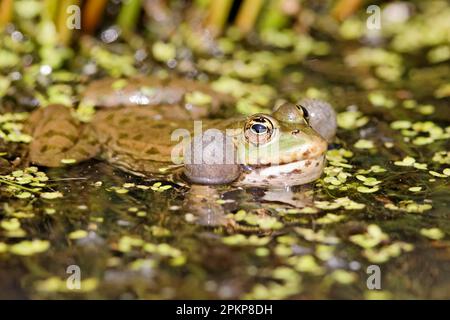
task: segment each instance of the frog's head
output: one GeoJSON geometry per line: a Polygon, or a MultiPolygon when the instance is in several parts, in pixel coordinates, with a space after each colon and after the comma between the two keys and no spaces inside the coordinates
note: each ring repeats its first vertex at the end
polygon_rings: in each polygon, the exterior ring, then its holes
{"type": "MultiPolygon", "coordinates": [[[[324,167],[327,142],[334,134],[336,123],[331,106],[322,104],[312,101],[307,101],[297,105],[286,103],[282,105],[271,114],[255,114],[245,119],[227,125],[226,137],[228,138],[227,143],[219,142],[220,148],[224,145],[223,154],[233,153],[234,164],[220,165],[199,165],[187,167],[188,177],[195,182],[208,183],[227,183],[237,179],[237,185],[278,187],[293,186],[308,183],[320,177],[324,167]],[[333,113],[331,117],[323,117],[324,111],[333,113]],[[317,121],[319,115],[321,120],[317,121]]],[[[211,153],[210,158],[216,157],[211,153]]]]}
{"type": "Polygon", "coordinates": [[[240,182],[245,185],[284,186],[290,186],[308,183],[318,178],[323,171],[325,154],[327,149],[327,141],[309,125],[307,117],[307,110],[299,105],[284,103],[272,115],[262,114],[255,114],[245,120],[241,134],[234,137],[237,153],[237,160],[242,165],[243,171],[240,177],[240,182]]]}

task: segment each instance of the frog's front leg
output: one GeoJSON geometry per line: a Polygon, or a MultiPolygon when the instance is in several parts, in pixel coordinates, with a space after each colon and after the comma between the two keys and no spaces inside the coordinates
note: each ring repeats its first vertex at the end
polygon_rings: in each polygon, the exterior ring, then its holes
{"type": "Polygon", "coordinates": [[[32,113],[29,119],[28,126],[28,131],[32,135],[33,139],[30,145],[29,154],[30,160],[33,164],[51,167],[58,167],[67,163],[80,162],[91,158],[99,154],[100,148],[92,128],[89,124],[82,124],[70,114],[70,108],[60,105],[52,105],[37,110],[32,113]]]}

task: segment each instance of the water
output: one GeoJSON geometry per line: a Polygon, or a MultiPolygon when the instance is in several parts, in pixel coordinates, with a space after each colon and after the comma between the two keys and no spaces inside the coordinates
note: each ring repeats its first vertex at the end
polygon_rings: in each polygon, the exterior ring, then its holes
{"type": "MultiPolygon", "coordinates": [[[[287,298],[296,299],[407,298],[448,299],[450,283],[450,247],[448,239],[450,231],[450,197],[449,178],[444,169],[449,167],[449,160],[440,151],[449,152],[449,98],[436,98],[433,94],[437,86],[447,82],[448,65],[428,66],[404,55],[404,65],[412,65],[415,76],[404,76],[401,80],[389,82],[376,77],[370,68],[350,69],[343,64],[343,58],[352,47],[340,46],[326,57],[308,57],[304,63],[295,63],[263,77],[254,79],[256,83],[267,83],[275,89],[276,97],[292,100],[302,96],[321,97],[331,101],[344,120],[330,149],[327,173],[317,183],[270,195],[270,190],[221,187],[211,191],[204,202],[195,197],[189,185],[178,185],[164,181],[157,182],[132,176],[96,160],[64,168],[44,170],[50,179],[46,184],[47,191],[60,191],[65,197],[52,200],[38,198],[18,200],[2,187],[2,198],[0,243],[6,243],[9,249],[0,252],[0,298],[87,298],[192,299],[287,298]],[[42,252],[20,255],[11,251],[12,246],[26,239],[48,240],[49,247],[42,252]],[[381,290],[370,290],[367,285],[369,264],[379,266],[381,273],[381,290]],[[70,266],[78,267],[82,289],[70,289],[74,279],[67,271],[70,266]],[[11,221],[18,218],[24,236],[11,236],[11,221]],[[339,150],[353,152],[346,156],[338,155],[339,150]],[[166,190],[159,189],[166,184],[172,187],[166,190]],[[296,210],[292,203],[301,204],[296,210]],[[433,141],[425,141],[431,134],[433,141]]],[[[236,112],[224,110],[227,115],[236,112]]]]}

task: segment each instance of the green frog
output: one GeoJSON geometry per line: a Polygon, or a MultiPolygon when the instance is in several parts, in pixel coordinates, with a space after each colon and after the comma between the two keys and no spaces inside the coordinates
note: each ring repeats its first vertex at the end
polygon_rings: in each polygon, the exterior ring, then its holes
{"type": "Polygon", "coordinates": [[[332,140],[336,130],[336,118],[332,107],[323,101],[315,100],[303,100],[298,104],[284,103],[270,114],[255,114],[250,116],[225,119],[202,119],[233,99],[215,92],[207,86],[194,81],[178,79],[167,81],[151,78],[120,81],[107,79],[94,82],[86,90],[81,100],[99,107],[92,120],[86,124],[74,118],[72,109],[61,105],[52,105],[36,110],[29,119],[28,130],[33,137],[28,154],[33,164],[50,167],[58,167],[96,158],[106,161],[116,167],[142,177],[154,177],[169,168],[180,173],[185,180],[199,184],[231,184],[237,186],[284,187],[306,184],[320,177],[324,167],[327,142],[332,140]]]}

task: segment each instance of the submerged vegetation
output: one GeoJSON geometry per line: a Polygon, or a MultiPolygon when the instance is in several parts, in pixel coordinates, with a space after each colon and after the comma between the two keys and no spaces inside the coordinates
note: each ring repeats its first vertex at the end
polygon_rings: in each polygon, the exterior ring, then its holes
{"type": "MultiPolygon", "coordinates": [[[[82,30],[66,29],[67,5],[81,5],[80,1],[2,0],[0,8],[0,270],[1,298],[237,298],[260,299],[304,298],[449,298],[450,207],[450,7],[446,1],[377,2],[381,8],[381,29],[369,30],[363,1],[288,1],[278,0],[212,1],[118,1],[84,1],[81,10],[82,30]],[[215,195],[194,194],[187,183],[137,178],[98,161],[79,163],[67,158],[62,168],[38,168],[27,163],[26,150],[32,138],[24,127],[30,112],[54,103],[66,105],[78,119],[87,123],[96,111],[95,106],[78,97],[91,80],[107,76],[118,78],[113,87],[120,88],[127,77],[148,73],[165,79],[177,75],[210,83],[215,90],[232,95],[237,102],[233,110],[220,110],[221,116],[266,112],[285,101],[295,102],[304,97],[329,100],[338,112],[338,133],[327,154],[327,165],[321,178],[312,184],[283,191],[219,187],[215,195]],[[211,210],[227,223],[204,225],[196,201],[206,201],[211,210]],[[382,290],[367,289],[367,265],[381,266],[382,290]],[[82,278],[80,290],[71,290],[66,284],[68,266],[79,265],[82,278]]],[[[211,98],[196,91],[187,98],[198,103],[208,103],[211,98]]]]}

